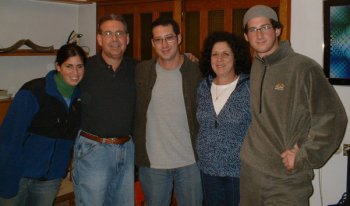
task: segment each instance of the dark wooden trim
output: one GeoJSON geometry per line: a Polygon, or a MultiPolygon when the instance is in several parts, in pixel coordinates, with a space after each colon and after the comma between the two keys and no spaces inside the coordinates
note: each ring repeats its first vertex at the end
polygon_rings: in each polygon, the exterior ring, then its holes
{"type": "Polygon", "coordinates": [[[0,53],[0,56],[55,56],[57,52],[57,50],[55,50],[52,52],[37,52],[31,49],[22,49],[18,50],[14,51],[16,52],[0,53]]]}

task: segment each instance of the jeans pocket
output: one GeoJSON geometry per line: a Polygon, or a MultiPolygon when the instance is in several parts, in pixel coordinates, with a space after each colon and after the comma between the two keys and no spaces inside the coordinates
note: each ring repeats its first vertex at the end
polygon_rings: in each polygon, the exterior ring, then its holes
{"type": "Polygon", "coordinates": [[[80,136],[78,140],[75,145],[74,152],[74,154],[75,158],[80,159],[81,159],[90,154],[95,150],[96,150],[100,143],[90,140],[89,140],[85,138],[80,136]]]}

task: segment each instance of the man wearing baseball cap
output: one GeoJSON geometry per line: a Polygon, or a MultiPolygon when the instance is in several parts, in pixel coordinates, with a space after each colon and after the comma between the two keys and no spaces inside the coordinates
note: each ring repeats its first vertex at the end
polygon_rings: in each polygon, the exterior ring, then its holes
{"type": "Polygon", "coordinates": [[[278,20],[276,12],[268,6],[258,5],[249,9],[244,15],[243,24],[245,31],[244,37],[255,51],[250,78],[252,123],[241,149],[242,166],[241,171],[241,206],[251,206],[274,205],[283,206],[292,205],[305,206],[309,205],[309,199],[313,191],[312,183],[313,169],[322,167],[336,150],[343,139],[347,123],[347,119],[344,108],[336,92],[326,79],[320,65],[308,57],[295,53],[286,41],[279,42],[279,37],[282,31],[282,25],[278,20]]]}

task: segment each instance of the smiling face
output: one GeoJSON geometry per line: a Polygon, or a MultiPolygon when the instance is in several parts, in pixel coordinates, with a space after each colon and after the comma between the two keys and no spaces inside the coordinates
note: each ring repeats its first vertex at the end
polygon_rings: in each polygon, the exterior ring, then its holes
{"type": "Polygon", "coordinates": [[[251,46],[257,53],[261,58],[265,57],[265,56],[273,53],[278,47],[278,37],[280,36],[281,30],[280,28],[275,29],[272,27],[270,19],[269,19],[265,17],[257,17],[248,21],[247,25],[248,31],[244,34],[245,38],[250,44],[251,46]],[[262,29],[264,28],[270,28],[268,29],[262,29]]]}
{"type": "Polygon", "coordinates": [[[212,49],[211,56],[211,66],[216,75],[217,78],[222,78],[233,77],[235,76],[234,63],[234,55],[232,51],[232,50],[227,42],[218,42],[216,43],[215,43],[212,49]]]}
{"type": "Polygon", "coordinates": [[[103,23],[100,27],[101,33],[98,34],[97,37],[98,44],[102,47],[102,55],[106,60],[111,59],[122,59],[123,56],[127,46],[129,42],[129,36],[123,23],[117,20],[110,20],[103,22],[103,23]],[[111,35],[106,35],[108,34],[113,34],[111,35]],[[115,35],[118,34],[120,35],[115,35]]]}
{"type": "Polygon", "coordinates": [[[67,84],[71,86],[75,86],[80,82],[83,77],[84,71],[84,66],[83,62],[79,56],[74,56],[70,57],[64,62],[60,65],[59,66],[56,62],[56,70],[62,75],[63,79],[67,84]]]}
{"type": "Polygon", "coordinates": [[[158,56],[160,61],[169,61],[174,60],[179,53],[178,45],[180,44],[181,40],[181,35],[176,35],[171,25],[164,26],[160,25],[153,28],[152,33],[153,34],[152,45],[154,48],[158,56]]]}

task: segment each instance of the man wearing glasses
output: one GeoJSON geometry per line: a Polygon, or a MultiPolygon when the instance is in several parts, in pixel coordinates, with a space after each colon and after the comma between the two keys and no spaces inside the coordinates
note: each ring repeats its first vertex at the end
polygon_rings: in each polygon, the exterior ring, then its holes
{"type": "Polygon", "coordinates": [[[245,37],[255,51],[250,80],[252,122],[242,147],[241,152],[242,165],[241,170],[241,199],[240,206],[247,206],[279,205],[288,206],[309,206],[309,198],[313,191],[312,185],[313,169],[322,167],[339,146],[344,135],[347,123],[347,119],[344,108],[336,92],[326,79],[321,66],[311,59],[294,52],[287,42],[278,40],[281,33],[282,27],[274,10],[266,6],[258,5],[249,9],[244,16],[243,23],[245,30],[245,37]]]}
{"type": "Polygon", "coordinates": [[[76,205],[91,206],[113,205],[128,206],[134,206],[134,144],[131,135],[133,128],[133,122],[135,102],[135,96],[134,69],[137,61],[123,56],[129,41],[129,36],[126,23],[122,16],[112,14],[102,18],[99,22],[98,29],[97,42],[102,49],[101,53],[94,56],[89,59],[86,65],[85,75],[81,83],[82,117],[82,125],[80,134],[76,142],[74,150],[74,166],[73,175],[76,200],[76,205]]]}
{"type": "Polygon", "coordinates": [[[180,33],[178,24],[172,19],[162,17],[152,22],[152,44],[158,56],[158,58],[142,62],[136,66],[135,74],[137,95],[136,100],[135,129],[136,163],[139,167],[139,176],[145,197],[148,206],[165,206],[170,205],[173,188],[178,205],[189,205],[193,206],[202,205],[202,200],[201,183],[199,170],[196,164],[196,160],[194,149],[198,126],[196,120],[196,91],[197,85],[201,78],[201,74],[197,64],[192,62],[185,56],[180,53],[179,48],[182,38],[180,33]]]}

